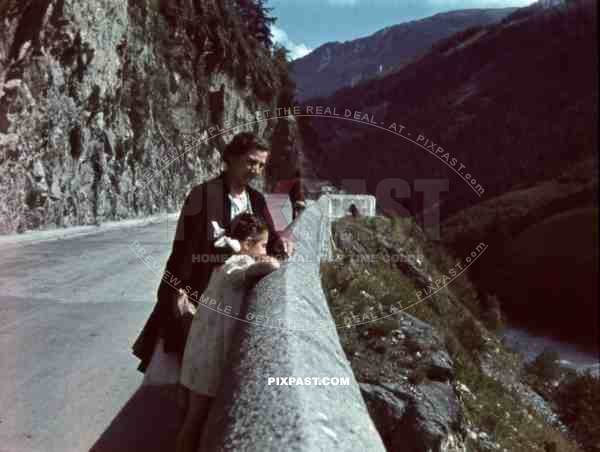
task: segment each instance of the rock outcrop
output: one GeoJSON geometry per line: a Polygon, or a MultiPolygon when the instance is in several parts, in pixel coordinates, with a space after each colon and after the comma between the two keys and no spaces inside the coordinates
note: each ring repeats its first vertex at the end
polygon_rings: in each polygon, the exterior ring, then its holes
{"type": "Polygon", "coordinates": [[[461,423],[461,407],[452,385],[445,383],[432,381],[415,386],[408,384],[385,384],[379,385],[361,384],[361,389],[371,414],[380,432],[384,432],[383,439],[388,451],[416,452],[421,451],[462,451],[466,450],[460,437],[457,433],[461,423]]]}

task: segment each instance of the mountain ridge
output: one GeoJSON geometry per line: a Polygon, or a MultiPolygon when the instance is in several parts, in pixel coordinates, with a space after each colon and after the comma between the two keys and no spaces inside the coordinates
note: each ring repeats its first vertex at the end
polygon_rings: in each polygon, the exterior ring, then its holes
{"type": "Polygon", "coordinates": [[[363,37],[342,42],[336,41],[325,43],[304,57],[294,60],[291,64],[291,74],[298,87],[297,96],[300,101],[305,101],[310,98],[331,94],[344,86],[352,86],[361,81],[397,70],[425,51],[436,41],[468,27],[496,22],[513,12],[516,8],[498,8],[496,9],[468,9],[439,13],[432,16],[389,26],[363,37]]]}
{"type": "MultiPolygon", "coordinates": [[[[498,24],[466,30],[436,43],[428,54],[380,80],[371,80],[352,88],[342,88],[332,96],[312,99],[313,103],[334,108],[368,112],[384,123],[400,122],[405,128],[427,136],[457,157],[485,188],[484,199],[505,192],[514,184],[531,184],[560,174],[562,167],[561,159],[572,161],[587,158],[598,143],[595,122],[597,115],[597,29],[595,23],[598,7],[589,1],[564,10],[554,8],[541,14],[537,8],[521,8],[498,24]]],[[[444,216],[474,203],[471,188],[448,167],[433,164],[429,154],[418,151],[402,140],[361,124],[338,120],[334,128],[325,120],[313,117],[314,136],[312,140],[313,158],[321,176],[339,184],[341,179],[364,176],[365,165],[369,167],[371,176],[366,177],[369,190],[373,192],[378,181],[387,177],[401,177],[410,182],[418,178],[447,178],[452,188],[446,196],[444,216]],[[364,154],[375,144],[379,152],[364,154]]],[[[412,213],[421,212],[423,205],[412,213]]]]}

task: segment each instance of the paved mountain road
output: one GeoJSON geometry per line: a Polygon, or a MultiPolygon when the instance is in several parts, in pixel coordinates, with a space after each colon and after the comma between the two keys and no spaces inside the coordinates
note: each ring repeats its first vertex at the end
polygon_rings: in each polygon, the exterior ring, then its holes
{"type": "Polygon", "coordinates": [[[152,309],[156,292],[171,246],[175,221],[140,227],[131,227],[62,240],[1,246],[0,251],[0,398],[0,452],[40,451],[85,451],[89,449],[140,385],[143,375],[136,370],[137,361],[131,354],[130,347],[152,309]],[[158,275],[152,272],[128,246],[137,240],[160,264],[158,275]]]}
{"type": "MultiPolygon", "coordinates": [[[[131,354],[131,346],[154,306],[156,293],[171,248],[177,220],[170,219],[159,223],[111,228],[87,235],[77,235],[59,240],[0,242],[0,407],[0,452],[79,452],[88,450],[101,438],[94,451],[169,451],[166,446],[177,427],[179,416],[168,394],[158,387],[138,391],[143,375],[137,371],[138,360],[131,354]],[[137,241],[155,261],[153,272],[129,246],[137,241]]],[[[282,216],[275,216],[278,230],[282,227],[282,216]]],[[[273,213],[272,203],[282,202],[274,197],[268,200],[273,213]]],[[[289,218],[289,208],[284,207],[285,218],[289,218]]]]}

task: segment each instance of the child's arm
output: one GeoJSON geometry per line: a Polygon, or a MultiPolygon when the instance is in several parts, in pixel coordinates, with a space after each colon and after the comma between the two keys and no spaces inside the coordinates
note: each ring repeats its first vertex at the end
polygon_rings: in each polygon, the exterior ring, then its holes
{"type": "Polygon", "coordinates": [[[279,268],[279,261],[271,256],[261,256],[254,259],[247,257],[225,265],[224,270],[227,283],[237,287],[243,286],[249,288],[253,286],[259,280],[267,274],[279,268]]]}
{"type": "Polygon", "coordinates": [[[261,256],[257,258],[257,262],[252,265],[246,270],[245,283],[246,287],[251,287],[258,282],[261,278],[274,271],[280,268],[280,262],[276,258],[266,255],[268,256],[261,256]]]}

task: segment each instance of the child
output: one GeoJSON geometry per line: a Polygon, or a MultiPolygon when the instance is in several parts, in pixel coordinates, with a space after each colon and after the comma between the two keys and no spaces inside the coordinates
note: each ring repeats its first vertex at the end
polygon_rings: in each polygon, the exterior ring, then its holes
{"type": "Polygon", "coordinates": [[[223,265],[213,270],[207,287],[201,299],[204,306],[199,305],[191,326],[184,352],[180,380],[181,384],[189,389],[188,408],[185,419],[177,438],[177,452],[196,452],[203,426],[212,401],[220,384],[224,365],[236,319],[242,315],[242,303],[245,291],[265,275],[279,268],[279,260],[266,255],[266,247],[268,240],[268,225],[252,214],[245,212],[233,219],[234,230],[226,234],[214,221],[215,238],[215,247],[228,247],[236,253],[227,259],[223,265]]]}

